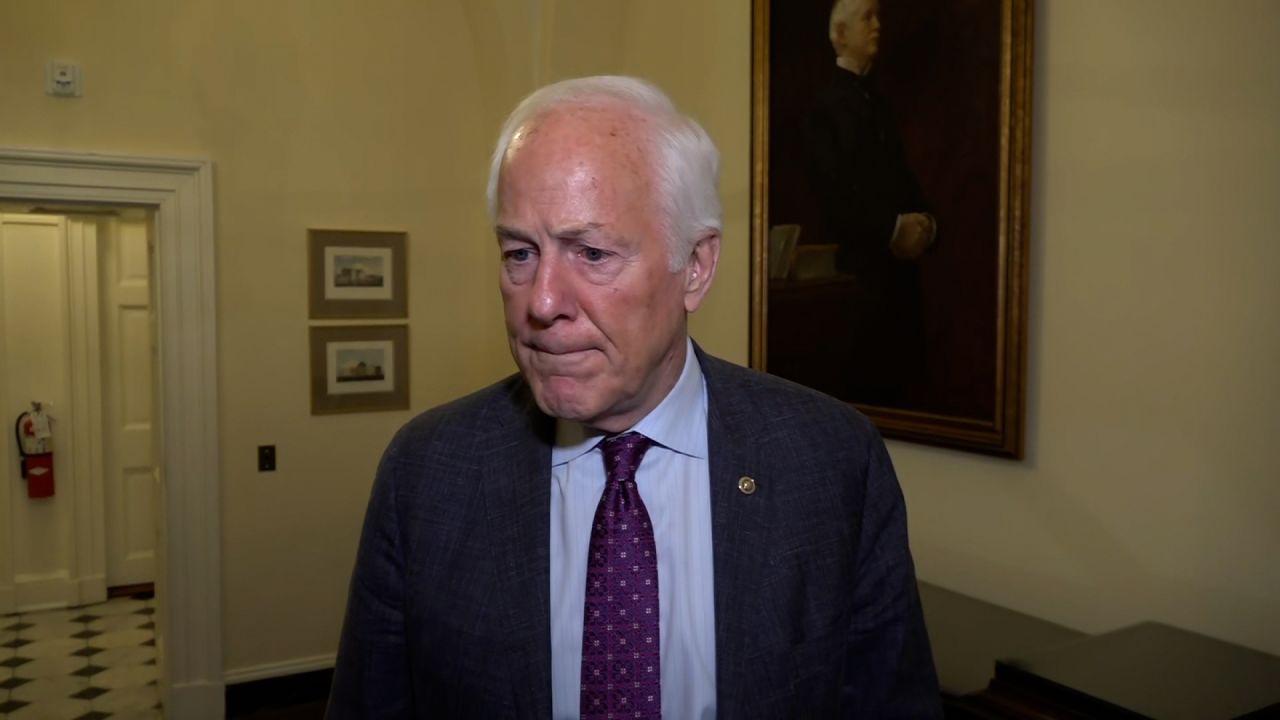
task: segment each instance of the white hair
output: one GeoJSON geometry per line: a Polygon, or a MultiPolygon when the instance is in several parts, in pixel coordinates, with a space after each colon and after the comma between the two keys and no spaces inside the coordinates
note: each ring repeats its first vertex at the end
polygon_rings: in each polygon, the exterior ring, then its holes
{"type": "Polygon", "coordinates": [[[498,189],[504,158],[516,132],[550,111],[565,107],[615,104],[640,114],[654,123],[647,155],[651,156],[663,216],[660,225],[666,231],[670,270],[675,271],[684,267],[698,239],[710,231],[718,233],[722,230],[722,212],[718,193],[719,153],[704,129],[695,121],[681,114],[670,99],[654,85],[636,78],[621,76],[596,76],[561,81],[538,89],[521,101],[504,123],[492,156],[487,192],[488,211],[491,222],[496,222],[498,207],[498,189]]]}

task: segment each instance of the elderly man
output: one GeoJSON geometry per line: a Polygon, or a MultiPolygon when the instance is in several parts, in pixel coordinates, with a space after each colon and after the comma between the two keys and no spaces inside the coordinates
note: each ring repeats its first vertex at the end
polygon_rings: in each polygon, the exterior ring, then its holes
{"type": "Polygon", "coordinates": [[[902,498],[882,442],[864,417],[824,395],[711,358],[689,341],[686,317],[701,305],[714,279],[721,242],[717,152],[704,131],[646,82],[601,76],[561,82],[533,93],[508,118],[494,155],[488,196],[501,254],[500,282],[510,346],[521,374],[417,417],[398,433],[380,463],[359,549],[329,708],[331,718],[434,717],[604,718],[937,717],[938,695],[909,557],[902,498]]]}

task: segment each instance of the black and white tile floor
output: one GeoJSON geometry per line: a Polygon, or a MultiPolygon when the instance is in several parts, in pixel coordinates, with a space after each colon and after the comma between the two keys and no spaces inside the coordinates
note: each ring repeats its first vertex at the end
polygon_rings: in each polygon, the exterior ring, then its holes
{"type": "Polygon", "coordinates": [[[0,720],[46,719],[51,720],[136,720],[161,718],[154,634],[154,599],[119,598],[101,604],[63,610],[36,612],[0,616],[0,720]]]}

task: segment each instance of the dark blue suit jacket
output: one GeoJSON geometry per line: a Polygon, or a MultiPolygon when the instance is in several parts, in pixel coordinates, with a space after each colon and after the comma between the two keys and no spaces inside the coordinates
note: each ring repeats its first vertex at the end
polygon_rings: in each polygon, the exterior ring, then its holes
{"type": "MultiPolygon", "coordinates": [[[[707,356],[697,351],[707,384],[719,718],[941,718],[938,691],[908,548],[903,498],[883,443],[872,425],[849,406],[800,386],[707,356]],[[738,489],[741,476],[755,478],[757,490],[748,496],[738,489]]],[[[517,376],[419,416],[398,432],[379,465],[359,548],[327,716],[331,718],[549,718],[551,709],[549,599],[550,452],[555,423],[538,410],[523,379],[517,376]]]]}

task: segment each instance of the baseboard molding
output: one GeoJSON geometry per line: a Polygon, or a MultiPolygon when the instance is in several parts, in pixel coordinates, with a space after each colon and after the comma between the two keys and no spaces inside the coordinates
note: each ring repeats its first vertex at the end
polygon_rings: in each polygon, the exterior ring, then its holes
{"type": "Polygon", "coordinates": [[[180,718],[184,720],[223,720],[225,716],[225,687],[222,683],[198,682],[170,686],[166,695],[164,705],[164,716],[170,718],[180,718]]]}
{"type": "Polygon", "coordinates": [[[81,605],[105,602],[108,598],[105,574],[78,578],[78,598],[77,605],[81,605]]]}
{"type": "MultiPolygon", "coordinates": [[[[106,597],[106,587],[105,576],[97,575],[74,578],[66,571],[42,575],[26,575],[15,578],[14,585],[9,587],[11,600],[12,612],[33,612],[43,610],[77,606],[104,601],[106,597]]],[[[0,607],[5,607],[4,597],[0,595],[0,607]]]]}
{"type": "MultiPolygon", "coordinates": [[[[274,717],[289,718],[322,717],[332,687],[333,669],[327,668],[297,672],[227,685],[225,695],[225,712],[228,720],[257,720],[274,717]]],[[[281,667],[299,668],[320,663],[320,657],[286,663],[272,664],[269,670],[253,669],[254,673],[279,672],[281,667]]],[[[242,677],[249,673],[240,670],[237,674],[242,677]]]]}
{"type": "Polygon", "coordinates": [[[231,685],[334,668],[336,660],[336,653],[325,654],[228,670],[224,674],[225,684],[231,685]]]}
{"type": "Polygon", "coordinates": [[[70,578],[67,571],[42,575],[23,575],[16,577],[14,583],[15,607],[18,612],[28,612],[73,606],[79,602],[79,584],[70,578]]]}

